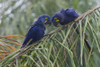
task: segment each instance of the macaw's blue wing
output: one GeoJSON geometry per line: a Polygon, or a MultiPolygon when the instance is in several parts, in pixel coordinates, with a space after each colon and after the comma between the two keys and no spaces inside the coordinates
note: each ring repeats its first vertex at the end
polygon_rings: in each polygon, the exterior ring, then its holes
{"type": "Polygon", "coordinates": [[[79,16],[77,12],[72,8],[69,8],[65,10],[66,15],[70,17],[77,18],[79,16]]]}
{"type": "Polygon", "coordinates": [[[60,22],[61,25],[64,25],[69,23],[73,21],[79,16],[77,12],[72,8],[69,8],[65,10],[63,9],[59,12],[62,13],[62,14],[64,18],[62,19],[64,19],[63,22],[60,22]]]}
{"type": "Polygon", "coordinates": [[[46,30],[44,28],[41,28],[41,27],[37,26],[34,25],[34,26],[32,26],[29,30],[24,40],[23,44],[23,43],[21,48],[25,47],[26,45],[28,46],[29,45],[39,40],[44,36],[44,31],[46,30]],[[27,45],[27,44],[29,44],[27,45]]]}

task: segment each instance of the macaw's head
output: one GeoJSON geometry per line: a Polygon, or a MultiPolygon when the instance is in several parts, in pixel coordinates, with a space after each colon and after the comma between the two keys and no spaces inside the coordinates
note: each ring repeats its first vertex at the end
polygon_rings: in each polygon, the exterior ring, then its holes
{"type": "Polygon", "coordinates": [[[40,16],[39,15],[39,20],[45,24],[51,24],[50,20],[50,16],[45,14],[40,16]]]}
{"type": "Polygon", "coordinates": [[[76,18],[79,16],[77,12],[72,8],[68,8],[67,10],[66,8],[66,15],[71,17],[76,18]]]}
{"type": "Polygon", "coordinates": [[[63,20],[63,15],[60,13],[58,12],[54,14],[52,18],[52,23],[53,23],[55,27],[56,25],[57,27],[58,23],[63,22],[64,18],[63,20]]]}

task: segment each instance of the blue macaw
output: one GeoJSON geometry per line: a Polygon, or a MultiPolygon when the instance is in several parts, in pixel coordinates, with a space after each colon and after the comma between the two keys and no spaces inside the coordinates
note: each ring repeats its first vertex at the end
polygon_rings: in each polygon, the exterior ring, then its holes
{"type": "MultiPolygon", "coordinates": [[[[63,25],[67,24],[73,21],[78,17],[79,17],[78,13],[72,8],[67,8],[69,9],[63,9],[55,13],[52,18],[52,22],[56,27],[58,24],[59,22],[62,26],[63,25]]],[[[83,40],[85,41],[87,48],[88,46],[88,48],[90,52],[91,48],[88,43],[86,39],[83,40]]],[[[77,34],[79,34],[79,31],[76,30],[77,34]]]]}
{"type": "Polygon", "coordinates": [[[45,25],[46,23],[50,23],[50,16],[43,14],[45,15],[38,16],[40,17],[36,20],[38,21],[35,21],[33,25],[31,27],[27,33],[27,34],[24,40],[21,48],[24,48],[27,44],[27,46],[33,43],[38,41],[44,36],[45,32],[45,25]]]}
{"type": "Polygon", "coordinates": [[[62,26],[63,25],[67,24],[73,21],[79,16],[76,11],[72,8],[67,8],[69,9],[63,9],[55,13],[52,18],[52,22],[56,27],[58,24],[59,22],[62,26]]]}

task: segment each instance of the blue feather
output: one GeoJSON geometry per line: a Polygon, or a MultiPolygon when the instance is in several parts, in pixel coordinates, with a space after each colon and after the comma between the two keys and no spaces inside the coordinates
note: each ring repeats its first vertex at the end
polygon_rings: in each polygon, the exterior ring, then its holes
{"type": "Polygon", "coordinates": [[[62,26],[63,25],[67,24],[75,20],[75,18],[77,18],[79,16],[73,8],[69,8],[67,9],[63,9],[55,13],[52,18],[52,21],[56,27],[59,22],[62,26]],[[56,18],[58,19],[55,19],[56,18]],[[58,20],[60,21],[57,21],[58,20]]]}
{"type": "Polygon", "coordinates": [[[36,22],[31,27],[27,33],[27,34],[23,42],[22,47],[21,48],[24,48],[27,45],[27,46],[33,43],[39,41],[44,36],[45,33],[45,21],[47,21],[47,23],[50,22],[50,17],[48,15],[41,15],[41,16],[40,15],[36,22]],[[29,44],[27,45],[27,44],[29,44]],[[46,19],[45,18],[46,18],[46,19]]]}

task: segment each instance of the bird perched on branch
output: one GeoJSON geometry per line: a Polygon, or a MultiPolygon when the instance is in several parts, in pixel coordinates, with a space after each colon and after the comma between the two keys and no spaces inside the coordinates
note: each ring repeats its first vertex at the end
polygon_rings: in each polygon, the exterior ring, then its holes
{"type": "MultiPolygon", "coordinates": [[[[78,13],[72,8],[67,8],[69,9],[63,9],[55,13],[52,18],[52,22],[56,27],[58,24],[59,22],[62,26],[63,25],[67,24],[73,21],[78,17],[79,17],[78,13]]],[[[91,49],[91,47],[89,45],[87,40],[85,38],[84,40],[86,44],[86,47],[87,45],[89,52],[91,49]]],[[[76,33],[79,34],[79,32],[80,31],[76,30],[76,33]]]]}
{"type": "Polygon", "coordinates": [[[55,26],[59,25],[58,24],[59,22],[62,26],[63,25],[67,24],[73,21],[79,16],[73,8],[69,8],[67,9],[63,9],[55,13],[52,18],[52,21],[55,26]]]}
{"type": "Polygon", "coordinates": [[[35,21],[33,25],[31,27],[27,33],[27,34],[24,40],[21,48],[25,48],[24,47],[29,45],[40,40],[44,35],[45,33],[45,24],[50,23],[50,16],[46,15],[43,15],[39,16],[40,17],[36,20],[38,21],[35,21]]]}

